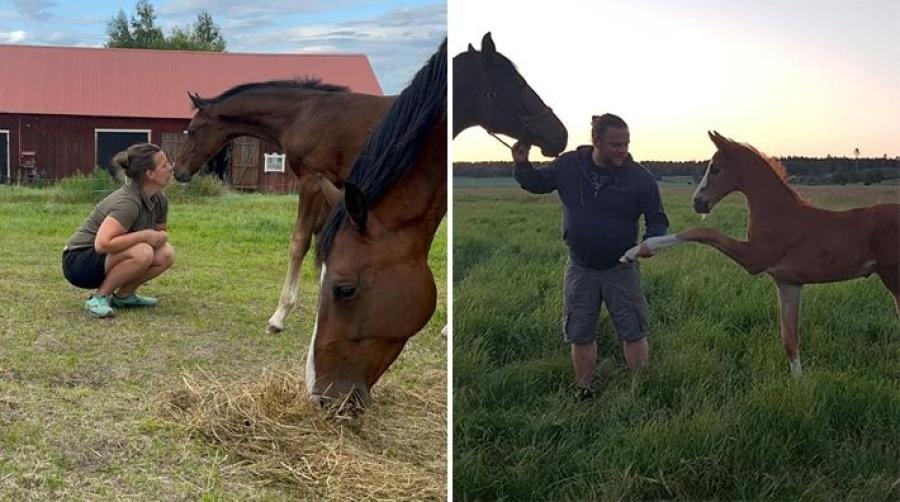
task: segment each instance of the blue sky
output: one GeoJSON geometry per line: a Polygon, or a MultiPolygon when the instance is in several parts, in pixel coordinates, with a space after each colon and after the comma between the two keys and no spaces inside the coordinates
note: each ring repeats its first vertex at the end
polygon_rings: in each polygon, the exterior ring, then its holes
{"type": "MultiPolygon", "coordinates": [[[[150,0],[157,15],[157,23],[167,34],[173,26],[189,26],[203,9],[207,10],[220,27],[230,52],[285,53],[362,53],[368,56],[384,92],[388,94],[398,94],[438,47],[447,33],[447,9],[445,0],[271,0],[258,1],[236,0],[150,0]]],[[[137,0],[121,1],[79,0],[0,0],[0,44],[14,44],[100,47],[106,41],[106,23],[121,10],[129,16],[134,15],[137,0]]]]}

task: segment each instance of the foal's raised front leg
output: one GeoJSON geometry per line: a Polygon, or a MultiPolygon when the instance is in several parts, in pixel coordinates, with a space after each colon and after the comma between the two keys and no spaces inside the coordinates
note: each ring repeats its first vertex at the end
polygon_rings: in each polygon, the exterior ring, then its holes
{"type": "Polygon", "coordinates": [[[750,243],[739,241],[710,228],[694,228],[675,234],[680,241],[689,241],[698,242],[712,246],[736,262],[750,274],[755,275],[765,270],[766,266],[762,257],[757,254],[750,243]]]}
{"type": "Polygon", "coordinates": [[[309,249],[313,232],[319,215],[319,207],[322,203],[321,193],[317,183],[303,183],[307,180],[301,179],[298,206],[298,217],[293,230],[290,244],[288,269],[283,284],[277,308],[268,321],[267,329],[268,333],[277,333],[283,330],[283,322],[289,311],[296,303],[299,286],[299,275],[303,260],[309,249]]]}
{"type": "Polygon", "coordinates": [[[749,243],[736,240],[710,228],[694,228],[675,234],[657,237],[650,237],[641,244],[630,248],[619,260],[623,262],[636,261],[642,247],[647,249],[654,254],[666,248],[692,241],[710,245],[732,259],[753,275],[765,270],[753,252],[749,243]]]}
{"type": "Polygon", "coordinates": [[[802,285],[789,284],[780,282],[776,282],[778,290],[780,313],[780,334],[789,363],[792,376],[798,377],[803,373],[799,355],[799,315],[802,285]]]}

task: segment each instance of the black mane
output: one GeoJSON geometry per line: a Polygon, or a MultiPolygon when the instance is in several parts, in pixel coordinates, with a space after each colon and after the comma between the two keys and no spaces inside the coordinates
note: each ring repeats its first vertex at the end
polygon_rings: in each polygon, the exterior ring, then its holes
{"type": "Polygon", "coordinates": [[[217,104],[229,98],[249,92],[274,92],[297,89],[316,90],[326,92],[349,92],[349,88],[345,86],[327,83],[323,83],[320,78],[314,77],[304,77],[291,80],[274,80],[259,82],[252,82],[237,85],[225,91],[218,96],[211,98],[201,98],[205,104],[217,104]]]}
{"type": "MultiPolygon", "coordinates": [[[[409,172],[436,121],[446,116],[447,94],[447,59],[445,39],[438,50],[401,93],[363,147],[346,181],[359,187],[365,195],[368,207],[372,208],[395,182],[409,172]]],[[[316,249],[317,261],[320,265],[330,252],[334,239],[346,215],[345,205],[341,201],[332,210],[319,236],[316,249]]]]}

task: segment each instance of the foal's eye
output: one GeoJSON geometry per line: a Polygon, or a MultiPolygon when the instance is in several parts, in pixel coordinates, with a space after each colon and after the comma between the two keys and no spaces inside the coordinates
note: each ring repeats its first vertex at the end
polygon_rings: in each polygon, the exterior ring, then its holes
{"type": "Polygon", "coordinates": [[[358,289],[356,286],[348,285],[338,285],[333,287],[333,294],[335,299],[340,300],[349,300],[355,298],[357,295],[358,289]]]}
{"type": "Polygon", "coordinates": [[[715,167],[710,167],[710,174],[715,175],[719,173],[720,169],[721,168],[715,167]]]}

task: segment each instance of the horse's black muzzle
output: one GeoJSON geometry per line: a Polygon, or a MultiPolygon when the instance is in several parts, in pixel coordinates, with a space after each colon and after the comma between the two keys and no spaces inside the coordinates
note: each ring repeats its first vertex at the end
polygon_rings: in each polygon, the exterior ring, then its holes
{"type": "Polygon", "coordinates": [[[700,214],[709,214],[709,205],[707,200],[702,198],[693,198],[693,207],[695,211],[700,214]]]}

